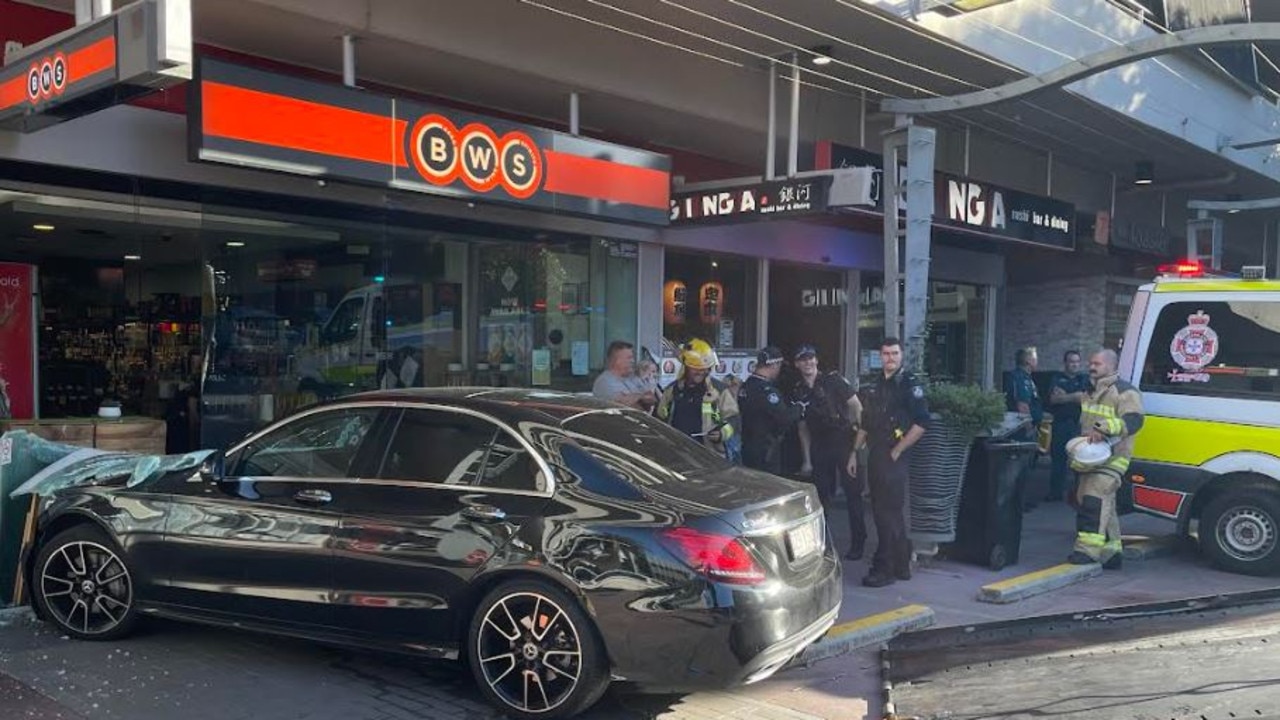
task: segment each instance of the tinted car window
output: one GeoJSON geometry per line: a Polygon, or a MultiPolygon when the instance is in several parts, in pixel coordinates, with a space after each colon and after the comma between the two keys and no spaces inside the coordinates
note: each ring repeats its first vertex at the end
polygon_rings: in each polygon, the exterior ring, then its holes
{"type": "Polygon", "coordinates": [[[561,426],[565,431],[584,438],[577,438],[582,446],[615,467],[624,458],[635,464],[686,475],[717,471],[729,466],[728,461],[669,425],[642,413],[610,409],[577,414],[562,422],[561,426]],[[607,449],[601,447],[600,442],[614,447],[607,449]],[[611,457],[616,453],[623,457],[611,457]]]}
{"type": "Polygon", "coordinates": [[[242,476],[269,476],[310,478],[333,477],[348,477],[363,441],[380,411],[375,408],[349,408],[307,415],[281,427],[249,445],[235,464],[234,474],[242,476]]]}
{"type": "Polygon", "coordinates": [[[542,479],[530,453],[509,433],[490,421],[467,414],[446,411],[409,409],[405,411],[389,445],[380,478],[409,480],[440,484],[491,487],[519,490],[540,490],[542,479]]]}
{"type": "Polygon", "coordinates": [[[1280,400],[1280,302],[1223,301],[1209,302],[1192,301],[1171,303],[1160,311],[1143,366],[1141,389],[1174,394],[1262,400],[1280,400]]]}

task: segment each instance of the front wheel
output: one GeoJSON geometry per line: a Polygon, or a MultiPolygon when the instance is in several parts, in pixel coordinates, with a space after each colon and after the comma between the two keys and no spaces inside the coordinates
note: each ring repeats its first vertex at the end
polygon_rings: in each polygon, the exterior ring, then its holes
{"type": "Polygon", "coordinates": [[[38,613],[55,624],[68,635],[83,640],[112,640],[128,634],[137,622],[134,578],[123,552],[100,529],[83,524],[61,532],[44,545],[37,555],[32,575],[32,590],[38,613]]]}
{"type": "Polygon", "coordinates": [[[1215,566],[1231,572],[1253,575],[1272,575],[1280,573],[1280,493],[1261,486],[1247,486],[1224,492],[1210,502],[1201,516],[1200,529],[1200,542],[1202,550],[1215,566]]]}
{"type": "Polygon", "coordinates": [[[598,700],[607,688],[610,677],[607,657],[594,625],[575,600],[559,588],[537,581],[518,581],[502,584],[486,595],[473,616],[468,636],[469,663],[480,689],[492,703],[514,718],[567,718],[586,710],[598,700]]]}

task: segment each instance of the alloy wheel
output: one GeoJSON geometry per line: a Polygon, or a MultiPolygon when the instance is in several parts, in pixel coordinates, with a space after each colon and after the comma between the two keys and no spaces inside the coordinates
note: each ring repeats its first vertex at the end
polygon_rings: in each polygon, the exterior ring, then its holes
{"type": "Polygon", "coordinates": [[[97,543],[86,541],[75,541],[66,543],[50,554],[41,571],[40,582],[41,594],[49,611],[60,625],[87,635],[100,635],[115,629],[126,617],[132,606],[133,592],[131,577],[122,560],[112,551],[97,543]]]}
{"type": "Polygon", "coordinates": [[[583,671],[582,647],[579,632],[566,612],[555,602],[538,593],[520,592],[504,596],[491,605],[483,617],[475,648],[486,683],[501,700],[513,708],[531,714],[545,713],[557,708],[572,696],[583,671]]]}
{"type": "Polygon", "coordinates": [[[1252,562],[1269,555],[1275,547],[1278,539],[1277,528],[1274,519],[1262,509],[1250,506],[1235,507],[1223,514],[1217,524],[1216,532],[1220,547],[1233,558],[1246,562],[1252,562]]]}

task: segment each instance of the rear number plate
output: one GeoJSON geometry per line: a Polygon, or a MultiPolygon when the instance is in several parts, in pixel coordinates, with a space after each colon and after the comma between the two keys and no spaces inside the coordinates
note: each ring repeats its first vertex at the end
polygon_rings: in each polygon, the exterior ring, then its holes
{"type": "Polygon", "coordinates": [[[818,552],[820,547],[820,539],[819,522],[815,519],[787,532],[787,540],[791,553],[793,561],[804,559],[818,552]]]}

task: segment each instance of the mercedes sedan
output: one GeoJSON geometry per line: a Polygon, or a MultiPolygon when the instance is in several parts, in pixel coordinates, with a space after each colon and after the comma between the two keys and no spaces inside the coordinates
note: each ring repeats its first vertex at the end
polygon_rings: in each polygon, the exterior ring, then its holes
{"type": "Polygon", "coordinates": [[[193,470],[95,475],[45,497],[26,571],[38,615],[77,639],[104,640],[122,637],[144,616],[154,615],[466,662],[487,698],[514,718],[566,718],[591,706],[614,679],[651,691],[674,692],[755,682],[778,670],[834,625],[841,601],[841,574],[813,488],[730,464],[670,427],[640,412],[578,396],[529,390],[443,389],[370,393],[313,407],[267,428],[193,470]]]}

